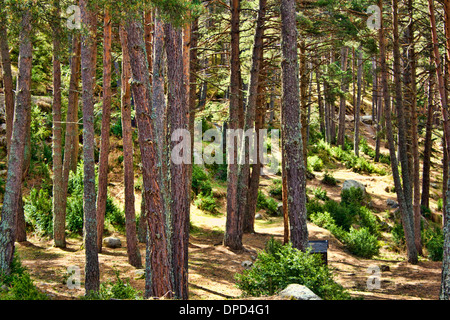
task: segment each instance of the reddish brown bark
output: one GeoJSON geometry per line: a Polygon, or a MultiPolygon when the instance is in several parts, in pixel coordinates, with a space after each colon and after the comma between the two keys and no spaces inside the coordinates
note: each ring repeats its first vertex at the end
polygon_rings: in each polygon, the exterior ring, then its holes
{"type": "Polygon", "coordinates": [[[128,47],[132,72],[132,80],[131,85],[136,108],[136,115],[138,128],[139,144],[141,153],[143,181],[143,192],[145,193],[146,209],[145,217],[147,218],[148,234],[146,276],[146,284],[145,297],[155,296],[159,297],[172,295],[173,289],[170,272],[171,268],[171,255],[168,249],[169,238],[167,232],[168,225],[161,194],[162,178],[158,169],[160,162],[160,156],[158,151],[160,140],[157,135],[153,118],[156,107],[152,108],[151,87],[144,41],[143,27],[141,22],[130,19],[126,25],[128,36],[128,47]]]}
{"type": "Polygon", "coordinates": [[[7,19],[4,1],[0,1],[0,53],[2,66],[5,101],[6,123],[7,149],[9,154],[9,148],[11,140],[14,116],[14,103],[13,80],[11,66],[11,62],[9,48],[7,33],[7,19]]]}
{"type": "Polygon", "coordinates": [[[130,58],[128,52],[128,44],[127,35],[125,30],[122,25],[120,28],[120,39],[122,47],[122,86],[121,103],[122,125],[123,150],[124,180],[125,207],[127,250],[128,260],[131,265],[137,268],[142,268],[142,262],[138,246],[136,230],[135,202],[134,189],[133,147],[131,119],[131,94],[129,81],[131,76],[130,58]]]}
{"type": "Polygon", "coordinates": [[[108,161],[110,145],[109,138],[110,140],[111,98],[111,53],[112,25],[111,16],[108,8],[105,9],[104,18],[103,55],[103,96],[102,119],[100,153],[98,175],[98,188],[96,213],[97,219],[97,244],[99,252],[102,252],[102,241],[106,209],[108,174],[108,161]]]}

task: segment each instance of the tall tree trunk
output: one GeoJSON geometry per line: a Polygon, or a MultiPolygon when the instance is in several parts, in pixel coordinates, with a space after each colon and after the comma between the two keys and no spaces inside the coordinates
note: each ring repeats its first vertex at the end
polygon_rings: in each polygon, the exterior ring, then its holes
{"type": "Polygon", "coordinates": [[[7,149],[9,154],[12,132],[13,128],[14,114],[14,103],[13,80],[11,67],[11,63],[8,40],[7,33],[7,22],[6,7],[3,0],[0,0],[0,52],[2,68],[3,81],[4,87],[5,101],[6,123],[6,127],[7,149]]]}
{"type": "MultiPolygon", "coordinates": [[[[261,69],[262,65],[263,51],[264,22],[266,9],[266,0],[259,0],[259,8],[254,40],[252,58],[252,66],[250,76],[248,95],[248,102],[245,115],[244,133],[248,130],[255,130],[256,134],[254,136],[255,138],[253,147],[250,143],[250,141],[247,143],[244,135],[241,144],[241,150],[244,160],[244,164],[239,164],[238,175],[238,192],[237,190],[239,216],[242,216],[241,220],[245,221],[246,211],[250,215],[255,214],[249,211],[248,203],[250,168],[250,153],[249,149],[254,149],[254,146],[257,145],[258,137],[258,132],[255,127],[256,112],[258,100],[258,91],[260,80],[261,69]]],[[[258,162],[258,159],[253,159],[256,161],[255,166],[258,162]]]]}
{"type": "Polygon", "coordinates": [[[417,98],[417,90],[416,83],[417,79],[416,72],[416,57],[414,39],[414,31],[415,27],[413,15],[414,11],[413,4],[413,0],[408,0],[408,12],[410,21],[409,22],[406,34],[407,36],[407,56],[408,58],[407,63],[410,68],[410,83],[409,88],[406,88],[409,97],[411,126],[408,126],[410,130],[412,159],[412,166],[410,170],[413,175],[413,201],[414,223],[414,228],[415,242],[418,253],[422,255],[421,230],[421,213],[420,202],[421,198],[420,193],[420,178],[419,174],[420,170],[419,145],[418,138],[417,98]]]}
{"type": "MultiPolygon", "coordinates": [[[[173,153],[174,147],[181,142],[173,139],[179,136],[172,136],[171,142],[169,148],[172,159],[167,159],[170,170],[170,198],[172,199],[170,209],[172,237],[171,241],[172,257],[172,271],[174,296],[178,299],[188,299],[188,252],[189,230],[190,190],[188,183],[187,169],[188,163],[183,162],[178,164],[173,161],[173,153]]],[[[175,130],[188,130],[189,116],[189,108],[187,92],[189,85],[189,70],[184,68],[184,62],[188,65],[189,59],[183,56],[183,46],[186,44],[185,51],[189,52],[189,37],[185,33],[185,40],[183,44],[183,35],[181,29],[176,29],[170,24],[165,24],[165,44],[167,59],[167,82],[168,98],[167,103],[168,125],[168,131],[169,135],[173,134],[175,130]]],[[[188,151],[183,149],[183,155],[188,151]]],[[[185,135],[182,139],[186,139],[185,135]]]]}
{"type": "Polygon", "coordinates": [[[72,40],[72,54],[70,66],[71,72],[69,85],[68,102],[66,120],[65,145],[63,163],[62,185],[63,189],[62,204],[62,213],[61,221],[65,221],[66,217],[66,210],[68,187],[69,174],[72,168],[77,166],[77,163],[73,164],[74,159],[73,155],[75,149],[75,145],[78,145],[78,129],[77,121],[78,117],[79,97],[80,65],[80,58],[81,44],[79,35],[75,34],[72,40]]]}
{"type": "MultiPolygon", "coordinates": [[[[428,1],[429,6],[430,22],[436,69],[436,73],[438,82],[438,88],[442,105],[441,107],[442,113],[444,134],[448,153],[450,149],[450,125],[448,117],[448,103],[444,80],[441,69],[441,58],[439,50],[439,44],[437,34],[435,12],[433,0],[428,1]]],[[[440,296],[441,300],[450,300],[450,219],[445,219],[445,223],[443,228],[444,236],[443,258],[442,269],[442,274],[440,296]]],[[[445,212],[450,212],[450,188],[447,189],[446,203],[444,205],[446,209],[445,212]]],[[[446,30],[448,30],[450,23],[450,18],[447,11],[445,16],[446,30]]],[[[447,55],[450,59],[450,41],[447,37],[447,55]]],[[[444,3],[446,9],[450,9],[450,5],[447,0],[444,3]]],[[[446,183],[450,184],[450,178],[446,183]]]]}
{"type": "Polygon", "coordinates": [[[385,59],[384,36],[384,31],[381,27],[382,36],[380,40],[382,51],[381,57],[382,61],[383,79],[383,89],[385,96],[386,130],[388,138],[391,160],[391,164],[397,196],[400,207],[407,248],[408,262],[413,263],[418,263],[417,251],[414,242],[413,215],[411,198],[407,196],[411,194],[410,190],[411,186],[409,179],[408,159],[407,159],[405,135],[405,126],[403,112],[400,72],[400,63],[399,40],[398,32],[397,1],[392,0],[393,12],[394,56],[393,68],[394,66],[394,78],[396,90],[396,100],[399,136],[400,161],[402,169],[403,186],[400,180],[400,176],[398,170],[398,165],[395,153],[395,147],[393,139],[390,103],[386,100],[388,88],[387,83],[387,71],[385,59]]]}
{"type": "Polygon", "coordinates": [[[106,209],[108,174],[108,161],[110,145],[110,129],[111,107],[111,66],[111,54],[112,26],[111,15],[108,8],[105,8],[104,17],[103,55],[103,95],[102,118],[100,152],[98,170],[98,182],[97,205],[96,211],[97,221],[97,244],[99,252],[102,252],[102,241],[106,209]]]}
{"type": "Polygon", "coordinates": [[[97,232],[96,205],[95,170],[95,158],[94,154],[95,144],[94,119],[94,98],[93,93],[95,77],[95,72],[96,38],[96,14],[92,9],[93,4],[88,0],[80,0],[81,16],[83,24],[87,26],[87,32],[82,34],[81,39],[81,68],[83,107],[83,144],[84,174],[84,242],[86,256],[85,275],[85,285],[86,295],[99,290],[100,276],[98,257],[97,232]]]}
{"type": "Polygon", "coordinates": [[[354,152],[357,157],[359,157],[359,135],[360,115],[362,95],[361,90],[362,92],[362,86],[363,60],[362,62],[363,56],[363,52],[361,46],[359,49],[357,64],[358,64],[357,77],[357,100],[356,102],[354,114],[355,114],[354,119],[354,152]]]}
{"type": "Polygon", "coordinates": [[[402,218],[406,241],[408,254],[408,261],[411,263],[418,263],[417,250],[415,245],[414,226],[414,214],[412,204],[412,187],[410,179],[409,161],[407,149],[407,135],[405,115],[404,113],[405,109],[403,100],[401,74],[400,55],[398,25],[398,0],[392,0],[393,14],[393,54],[394,60],[393,64],[394,74],[395,100],[397,115],[398,135],[399,139],[398,143],[399,147],[399,158],[402,170],[402,186],[403,196],[405,202],[404,208],[402,208],[402,218]],[[403,213],[403,209],[407,210],[403,213]]]}
{"type": "Polygon", "coordinates": [[[21,25],[19,37],[19,75],[17,85],[17,94],[16,99],[13,129],[11,141],[6,184],[1,215],[0,228],[0,270],[4,273],[9,274],[11,270],[11,265],[14,253],[14,247],[19,199],[21,195],[25,148],[30,115],[31,113],[31,83],[32,61],[32,45],[31,41],[32,19],[31,9],[28,7],[31,3],[26,3],[27,7],[20,7],[21,21],[21,25]]]}
{"type": "MultiPolygon", "coordinates": [[[[198,48],[197,50],[198,43],[199,31],[198,22],[198,18],[195,18],[191,26],[190,52],[189,61],[190,82],[189,95],[189,130],[191,137],[194,137],[195,116],[196,112],[198,95],[197,94],[197,83],[198,61],[198,48]]],[[[193,185],[192,184],[192,166],[188,166],[188,172],[189,186],[193,185]]],[[[191,138],[191,150],[194,150],[194,140],[195,139],[191,138]]],[[[193,152],[191,153],[192,157],[191,161],[193,161],[193,152]]]]}
{"type": "Polygon", "coordinates": [[[121,104],[123,148],[124,182],[125,204],[126,238],[128,260],[131,265],[137,268],[142,268],[142,261],[138,246],[136,230],[135,203],[134,188],[133,145],[131,119],[131,94],[129,82],[131,75],[130,59],[128,53],[128,44],[126,30],[120,25],[120,38],[122,49],[122,82],[121,104]]]}
{"type": "Polygon", "coordinates": [[[308,243],[308,233],[306,221],[306,181],[303,157],[303,148],[300,115],[299,80],[298,82],[299,71],[297,53],[297,38],[295,0],[282,0],[281,4],[282,54],[282,113],[283,121],[282,125],[283,145],[283,152],[285,156],[288,206],[291,240],[293,247],[303,251],[306,250],[308,243]]]}
{"type": "MultiPolygon", "coordinates": [[[[53,209],[53,234],[54,246],[64,248],[66,244],[65,241],[65,211],[63,198],[64,194],[63,181],[62,136],[62,129],[61,90],[61,86],[60,37],[60,24],[58,20],[52,24],[53,40],[53,105],[52,109],[53,123],[52,151],[53,155],[53,199],[52,203],[53,209]]],[[[54,1],[55,11],[55,19],[59,19],[60,13],[60,2],[58,0],[54,1]]]]}
{"type": "Polygon", "coordinates": [[[316,66],[316,74],[317,94],[318,106],[319,116],[319,120],[320,130],[323,136],[325,137],[325,118],[324,105],[321,92],[321,87],[320,82],[321,78],[320,67],[320,63],[318,62],[316,66]]]}
{"type": "Polygon", "coordinates": [[[301,126],[302,140],[303,148],[302,146],[304,167],[307,168],[307,154],[308,132],[308,116],[307,118],[308,110],[308,75],[306,59],[306,44],[304,39],[300,39],[300,52],[299,61],[300,83],[300,110],[301,126]]]}
{"type": "MultiPolygon", "coordinates": [[[[432,149],[432,141],[433,119],[434,108],[433,93],[433,88],[435,80],[435,74],[432,72],[430,72],[428,83],[427,121],[426,122],[424,147],[422,183],[422,189],[421,206],[428,208],[429,207],[430,185],[431,157],[432,149]]],[[[433,50],[430,53],[430,66],[433,58],[433,50]]]]}
{"type": "MultiPolygon", "coordinates": [[[[161,121],[161,118],[155,118],[155,111],[157,106],[152,107],[151,87],[144,41],[144,34],[142,22],[138,21],[133,18],[127,19],[126,28],[128,36],[128,47],[132,72],[131,86],[135,103],[139,142],[142,162],[143,188],[145,204],[148,233],[148,239],[146,259],[146,285],[145,296],[161,297],[167,294],[170,298],[173,287],[170,271],[171,267],[171,256],[168,247],[169,242],[168,233],[168,220],[165,214],[161,189],[163,184],[161,174],[158,168],[161,159],[158,149],[161,142],[155,129],[155,119],[161,121]]],[[[155,48],[157,38],[155,29],[155,48]]]]}
{"type": "Polygon", "coordinates": [[[343,73],[341,85],[341,92],[339,112],[339,123],[338,128],[337,145],[342,147],[344,150],[345,142],[345,126],[346,104],[346,99],[345,95],[347,90],[347,84],[346,75],[348,60],[348,54],[349,48],[344,46],[341,50],[341,69],[343,73]]]}
{"type": "MultiPolygon", "coordinates": [[[[227,197],[227,209],[226,228],[224,236],[224,245],[236,250],[242,249],[242,216],[239,215],[237,194],[238,184],[238,166],[237,162],[238,158],[238,152],[237,148],[233,148],[233,154],[230,154],[230,146],[235,141],[227,141],[228,174],[227,197]]],[[[230,67],[231,71],[230,80],[230,90],[229,121],[228,126],[229,130],[237,130],[239,125],[240,101],[240,65],[239,48],[240,30],[239,26],[240,22],[240,0],[232,0],[231,5],[231,56],[230,67]]]]}

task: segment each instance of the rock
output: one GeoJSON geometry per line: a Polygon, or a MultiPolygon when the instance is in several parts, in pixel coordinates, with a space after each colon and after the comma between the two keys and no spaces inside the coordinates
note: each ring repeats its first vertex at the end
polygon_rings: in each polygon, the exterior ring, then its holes
{"type": "Polygon", "coordinates": [[[134,271],[134,278],[135,280],[144,279],[145,277],[145,269],[138,269],[134,271]]]}
{"type": "Polygon", "coordinates": [[[246,269],[250,268],[253,264],[253,262],[248,260],[244,261],[241,263],[242,267],[246,268],[246,269]]]}
{"type": "Polygon", "coordinates": [[[289,284],[286,288],[279,293],[279,296],[287,298],[293,300],[323,300],[319,297],[313,292],[308,288],[305,286],[297,284],[289,284]]]}
{"type": "Polygon", "coordinates": [[[0,133],[5,133],[6,131],[6,123],[4,123],[0,125],[0,133]]]}
{"type": "Polygon", "coordinates": [[[258,212],[255,216],[255,220],[262,220],[263,218],[263,216],[259,213],[258,212]]]}
{"type": "Polygon", "coordinates": [[[0,288],[0,292],[8,292],[9,291],[9,287],[5,285],[2,285],[0,288]]]}
{"type": "Polygon", "coordinates": [[[372,124],[373,122],[372,115],[364,115],[366,116],[361,116],[361,118],[360,118],[363,123],[368,124],[372,124]]]}
{"type": "Polygon", "coordinates": [[[283,216],[283,205],[282,203],[278,203],[277,208],[277,215],[279,216],[283,216]]]}
{"type": "Polygon", "coordinates": [[[392,208],[398,208],[399,206],[399,204],[395,201],[391,199],[387,199],[386,202],[386,204],[392,208]]]}
{"type": "Polygon", "coordinates": [[[387,265],[380,265],[380,270],[383,272],[390,271],[390,267],[387,265]]]}
{"type": "Polygon", "coordinates": [[[103,239],[103,243],[106,247],[111,248],[120,248],[121,246],[121,240],[119,238],[113,237],[108,237],[103,239]]]}
{"type": "Polygon", "coordinates": [[[364,185],[362,183],[355,180],[345,180],[343,184],[342,190],[346,190],[352,188],[352,187],[362,189],[364,196],[366,192],[366,189],[364,185]]]}

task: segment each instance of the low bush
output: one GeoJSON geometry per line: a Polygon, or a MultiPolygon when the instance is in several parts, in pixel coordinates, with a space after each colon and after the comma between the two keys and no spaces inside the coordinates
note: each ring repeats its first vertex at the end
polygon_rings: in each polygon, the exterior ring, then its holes
{"type": "Polygon", "coordinates": [[[284,245],[272,238],[266,245],[265,250],[259,253],[254,265],[251,269],[246,270],[241,274],[236,274],[237,286],[242,291],[245,296],[257,296],[272,295],[283,289],[288,285],[294,283],[304,285],[310,289],[320,297],[326,300],[345,300],[350,299],[349,293],[339,284],[335,282],[332,275],[327,266],[323,264],[320,256],[302,252],[294,248],[289,244],[284,245]]]}
{"type": "Polygon", "coordinates": [[[201,193],[197,195],[195,200],[194,201],[194,205],[198,208],[204,211],[206,211],[212,213],[217,213],[217,210],[218,206],[216,200],[211,193],[206,195],[202,193],[201,193]]]}
{"type": "Polygon", "coordinates": [[[90,293],[90,294],[82,299],[88,300],[109,300],[113,299],[128,300],[142,300],[142,292],[132,287],[128,279],[122,280],[119,276],[119,272],[115,271],[116,281],[110,281],[106,283],[101,283],[100,286],[99,291],[90,293]]]}
{"type": "Polygon", "coordinates": [[[273,184],[270,186],[268,191],[271,196],[280,200],[282,199],[282,180],[280,179],[275,179],[274,181],[273,179],[273,184]]]}
{"type": "Polygon", "coordinates": [[[362,205],[363,201],[365,200],[364,191],[359,188],[351,187],[348,189],[343,189],[341,192],[341,202],[344,204],[352,205],[351,204],[359,206],[362,205]]]}
{"type": "Polygon", "coordinates": [[[356,229],[352,227],[349,231],[344,238],[344,241],[348,250],[357,256],[370,259],[371,258],[379,253],[379,246],[378,242],[377,237],[371,234],[368,228],[362,228],[356,229]]]}
{"type": "Polygon", "coordinates": [[[319,172],[322,171],[324,164],[321,158],[320,158],[316,155],[312,156],[309,156],[307,159],[308,171],[315,171],[319,172]]]}
{"type": "Polygon", "coordinates": [[[6,275],[0,273],[0,287],[6,288],[6,290],[0,290],[0,300],[46,300],[49,298],[44,293],[40,292],[34,284],[34,282],[31,278],[25,267],[23,267],[16,253],[14,253],[13,261],[10,274],[6,275]]]}
{"type": "Polygon", "coordinates": [[[33,188],[30,192],[30,195],[25,199],[24,206],[25,221],[33,230],[38,236],[48,236],[52,235],[53,226],[52,205],[52,199],[47,190],[41,189],[37,189],[33,188]]]}
{"type": "Polygon", "coordinates": [[[329,199],[327,195],[327,191],[326,190],[321,188],[322,187],[318,187],[314,189],[313,190],[313,194],[317,199],[325,201],[329,199]]]}
{"type": "Polygon", "coordinates": [[[424,231],[423,236],[423,242],[426,249],[428,253],[428,258],[434,261],[442,261],[443,257],[444,238],[442,229],[439,227],[435,227],[433,228],[429,228],[424,231]]]}
{"type": "Polygon", "coordinates": [[[262,191],[258,189],[257,206],[257,210],[262,210],[260,209],[266,210],[266,212],[270,215],[276,215],[277,213],[278,206],[278,202],[272,198],[270,197],[266,197],[262,191]]]}
{"type": "Polygon", "coordinates": [[[326,171],[323,177],[322,182],[323,183],[326,185],[332,186],[336,186],[337,184],[337,180],[333,177],[332,173],[328,173],[328,171],[326,171]]]}
{"type": "Polygon", "coordinates": [[[211,183],[208,176],[205,171],[201,167],[197,165],[193,165],[192,168],[192,189],[197,196],[200,193],[207,195],[211,193],[212,192],[212,188],[211,183]]]}

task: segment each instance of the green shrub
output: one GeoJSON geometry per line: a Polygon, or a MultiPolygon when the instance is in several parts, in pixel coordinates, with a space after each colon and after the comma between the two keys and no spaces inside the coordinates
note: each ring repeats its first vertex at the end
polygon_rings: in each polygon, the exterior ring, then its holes
{"type": "Polygon", "coordinates": [[[313,194],[317,199],[325,201],[329,199],[327,195],[327,191],[321,188],[322,187],[318,187],[314,189],[313,190],[313,194]]]}
{"type": "Polygon", "coordinates": [[[13,261],[10,274],[7,275],[0,273],[0,287],[5,286],[9,289],[5,292],[0,291],[0,300],[47,300],[48,296],[38,290],[30,276],[25,267],[23,267],[16,253],[14,253],[13,261]]]}
{"type": "Polygon", "coordinates": [[[116,282],[110,281],[106,283],[101,283],[100,285],[99,292],[91,292],[89,296],[82,298],[88,300],[109,300],[113,299],[130,300],[138,300],[142,299],[142,292],[132,287],[130,283],[128,278],[124,281],[119,277],[119,273],[117,270],[115,273],[116,278],[116,282]]]}
{"type": "Polygon", "coordinates": [[[323,177],[322,182],[323,183],[326,185],[332,186],[336,186],[337,184],[337,180],[333,177],[332,173],[328,173],[328,171],[326,171],[323,177]]]}
{"type": "Polygon", "coordinates": [[[197,196],[200,192],[201,193],[205,195],[211,194],[212,190],[211,182],[210,181],[207,174],[205,172],[201,167],[197,165],[193,165],[192,168],[192,189],[197,196]]]}
{"type": "Polygon", "coordinates": [[[343,287],[335,282],[332,275],[327,266],[323,264],[320,256],[302,252],[292,247],[291,244],[283,245],[278,241],[271,239],[266,245],[266,249],[259,253],[254,265],[251,269],[246,270],[241,274],[236,274],[237,287],[242,290],[245,296],[255,296],[272,295],[283,289],[288,285],[294,283],[306,286],[323,299],[328,300],[341,300],[350,299],[350,296],[343,287]]]}
{"type": "Polygon", "coordinates": [[[206,195],[205,195],[201,192],[200,192],[194,201],[194,205],[198,208],[204,211],[206,211],[212,213],[217,213],[217,208],[218,206],[216,200],[211,193],[206,195]]]}
{"type": "Polygon", "coordinates": [[[333,200],[327,200],[324,205],[324,210],[330,213],[336,223],[336,225],[342,228],[347,232],[350,228],[354,218],[357,213],[357,209],[353,206],[343,205],[333,200]]]}
{"type": "Polygon", "coordinates": [[[379,246],[378,242],[377,237],[371,234],[367,228],[362,228],[356,229],[351,227],[350,231],[346,234],[344,241],[349,251],[358,256],[361,257],[370,259],[371,258],[379,253],[379,246]]]}
{"type": "Polygon", "coordinates": [[[273,185],[270,186],[268,191],[271,196],[280,200],[282,199],[282,180],[280,179],[277,179],[273,180],[273,185]]]}
{"type": "Polygon", "coordinates": [[[316,213],[312,213],[310,217],[312,222],[318,226],[321,227],[328,229],[334,225],[336,224],[333,218],[329,212],[314,212],[316,213]]]}
{"type": "Polygon", "coordinates": [[[364,199],[364,191],[359,188],[351,187],[348,189],[343,189],[341,192],[341,202],[344,204],[353,204],[359,206],[363,203],[364,199]]]}
{"type": "Polygon", "coordinates": [[[72,233],[81,234],[83,230],[83,215],[84,211],[83,204],[83,196],[78,194],[73,195],[67,198],[66,217],[66,229],[72,233]]]}
{"type": "Polygon", "coordinates": [[[277,201],[272,198],[268,197],[266,197],[262,191],[258,189],[257,206],[257,210],[265,209],[264,210],[270,215],[276,215],[277,213],[278,204],[277,201]]]}
{"type": "Polygon", "coordinates": [[[125,231],[125,213],[116,205],[114,203],[111,197],[109,196],[108,196],[106,201],[105,220],[106,221],[110,223],[117,231],[121,232],[125,231]]]}
{"type": "Polygon", "coordinates": [[[309,171],[322,171],[324,165],[322,159],[320,158],[316,155],[312,156],[310,156],[307,158],[307,162],[308,166],[310,169],[309,171]]]}
{"type": "Polygon", "coordinates": [[[112,123],[110,133],[111,131],[111,134],[119,138],[122,138],[122,124],[121,117],[119,114],[119,117],[112,123]]]}
{"type": "Polygon", "coordinates": [[[32,227],[35,233],[39,236],[48,236],[52,235],[53,226],[52,203],[52,199],[49,195],[47,191],[43,189],[38,190],[34,188],[30,192],[29,197],[25,200],[24,207],[24,211],[26,223],[32,227]]]}
{"type": "Polygon", "coordinates": [[[434,228],[430,228],[425,230],[423,234],[423,241],[424,245],[427,250],[428,254],[428,258],[434,261],[442,261],[443,257],[444,238],[442,229],[439,226],[434,228]]]}
{"type": "Polygon", "coordinates": [[[379,235],[379,224],[376,217],[367,207],[364,206],[359,208],[358,215],[358,221],[361,226],[367,228],[371,234],[375,235],[379,235]]]}
{"type": "Polygon", "coordinates": [[[437,210],[442,212],[443,210],[443,199],[441,198],[439,198],[437,202],[437,210]]]}
{"type": "Polygon", "coordinates": [[[395,246],[400,247],[402,247],[405,243],[405,239],[404,232],[402,224],[398,223],[395,223],[391,231],[392,238],[395,246]]]}

